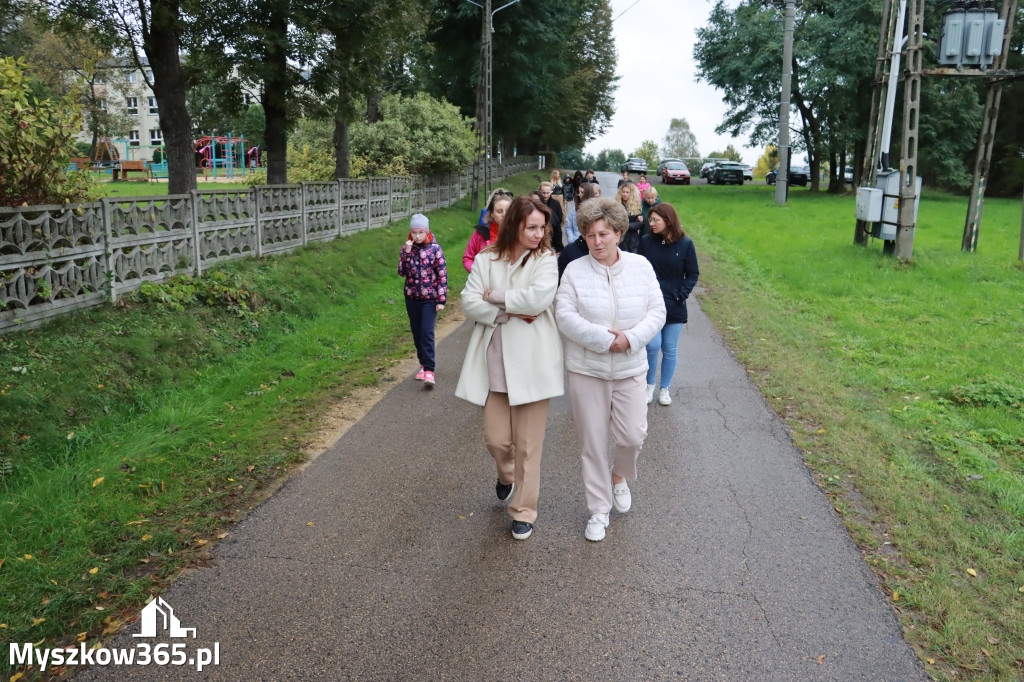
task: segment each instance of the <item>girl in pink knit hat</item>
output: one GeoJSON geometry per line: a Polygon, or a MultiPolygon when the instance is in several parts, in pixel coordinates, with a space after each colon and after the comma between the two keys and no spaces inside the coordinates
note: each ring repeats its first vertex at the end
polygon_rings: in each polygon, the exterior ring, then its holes
{"type": "Polygon", "coordinates": [[[428,218],[422,214],[416,214],[411,217],[409,237],[400,251],[398,274],[406,278],[404,290],[408,316],[420,367],[414,379],[424,382],[426,389],[432,389],[436,383],[435,372],[435,324],[437,312],[444,309],[447,295],[447,274],[445,257],[441,248],[430,231],[428,218]]]}

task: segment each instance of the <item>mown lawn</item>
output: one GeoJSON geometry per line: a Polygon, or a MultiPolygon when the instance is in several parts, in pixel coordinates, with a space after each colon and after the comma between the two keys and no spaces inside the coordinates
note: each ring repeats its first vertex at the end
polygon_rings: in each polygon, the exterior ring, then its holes
{"type": "MultiPolygon", "coordinates": [[[[173,575],[223,534],[304,458],[303,450],[322,413],[356,387],[378,383],[393,363],[413,351],[397,268],[398,251],[407,234],[407,221],[272,258],[238,261],[212,270],[200,283],[183,279],[125,297],[122,305],[94,309],[60,319],[41,329],[0,335],[0,591],[0,628],[7,642],[94,643],[115,630],[173,575]]],[[[452,208],[430,212],[431,228],[449,257],[450,287],[457,294],[466,281],[460,258],[476,221],[467,198],[452,208]]],[[[538,182],[531,173],[509,182],[518,192],[538,182]]],[[[117,183],[151,190],[156,184],[117,183]]]]}
{"type": "Polygon", "coordinates": [[[942,194],[927,194],[921,206],[912,263],[881,256],[880,241],[867,248],[853,246],[853,197],[818,195],[795,188],[784,208],[773,204],[773,187],[663,187],[662,198],[676,205],[697,245],[706,293],[702,303],[778,412],[792,424],[794,438],[880,578],[901,618],[907,635],[936,679],[1020,679],[1024,674],[1024,338],[1024,269],[1017,260],[1021,202],[987,199],[977,254],[962,254],[959,248],[967,200],[942,194]]]}

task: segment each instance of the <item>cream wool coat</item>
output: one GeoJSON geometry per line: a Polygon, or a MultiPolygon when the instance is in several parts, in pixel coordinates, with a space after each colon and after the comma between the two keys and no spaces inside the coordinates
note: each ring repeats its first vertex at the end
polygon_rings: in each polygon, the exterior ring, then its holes
{"type": "Polygon", "coordinates": [[[652,266],[646,258],[620,250],[619,260],[609,268],[590,255],[575,260],[565,269],[555,302],[557,325],[565,339],[565,363],[569,371],[606,380],[624,379],[646,373],[648,367],[646,345],[665,325],[666,313],[663,295],[652,266]],[[611,353],[610,348],[615,337],[608,329],[623,331],[630,345],[628,351],[611,353]]]}
{"type": "Polygon", "coordinates": [[[494,331],[499,308],[483,299],[487,290],[505,290],[505,309],[509,314],[536,315],[537,319],[531,323],[519,318],[510,318],[503,326],[501,339],[509,405],[520,405],[560,396],[564,393],[562,348],[553,313],[553,301],[558,285],[558,273],[555,254],[547,252],[535,257],[528,251],[513,264],[506,259],[495,260],[493,252],[485,251],[477,255],[461,298],[462,309],[467,318],[475,323],[456,390],[456,396],[476,405],[484,406],[490,389],[485,353],[494,331]]]}

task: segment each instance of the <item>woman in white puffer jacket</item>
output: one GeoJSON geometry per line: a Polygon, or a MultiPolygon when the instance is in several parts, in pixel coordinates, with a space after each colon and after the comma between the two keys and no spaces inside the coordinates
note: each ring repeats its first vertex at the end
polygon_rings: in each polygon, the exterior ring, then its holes
{"type": "Polygon", "coordinates": [[[590,517],[584,534],[588,540],[603,540],[612,507],[623,514],[631,508],[631,495],[627,481],[636,479],[636,460],[647,432],[646,372],[648,367],[645,346],[664,325],[666,310],[661,290],[651,265],[645,258],[619,250],[618,244],[628,227],[629,218],[621,204],[613,199],[592,199],[581,204],[576,220],[591,252],[567,265],[555,298],[555,314],[558,327],[564,339],[565,361],[574,416],[582,450],[583,478],[590,517]],[[611,470],[608,465],[607,441],[610,434],[617,441],[611,470]]]}

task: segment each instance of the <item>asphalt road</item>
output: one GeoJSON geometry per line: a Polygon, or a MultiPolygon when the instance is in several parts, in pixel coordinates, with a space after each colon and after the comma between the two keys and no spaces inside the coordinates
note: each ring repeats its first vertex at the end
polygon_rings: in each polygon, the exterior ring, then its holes
{"type": "Polygon", "coordinates": [[[82,671],[75,679],[358,680],[927,680],[927,676],[900,631],[894,612],[824,494],[816,487],[788,433],[692,298],[691,320],[684,330],[671,407],[652,406],[630,513],[614,514],[605,541],[593,544],[582,537],[587,517],[569,398],[552,400],[545,443],[539,519],[531,539],[512,541],[505,506],[494,498],[495,469],[482,444],[480,410],[453,397],[471,325],[467,322],[439,344],[438,388],[430,393],[409,375],[325,453],[246,518],[214,549],[209,565],[186,572],[163,596],[182,626],[196,629],[196,639],[134,639],[141,626],[134,623],[108,646],[184,642],[190,658],[198,647],[219,648],[219,664],[197,673],[192,666],[96,667],[82,671]]]}

